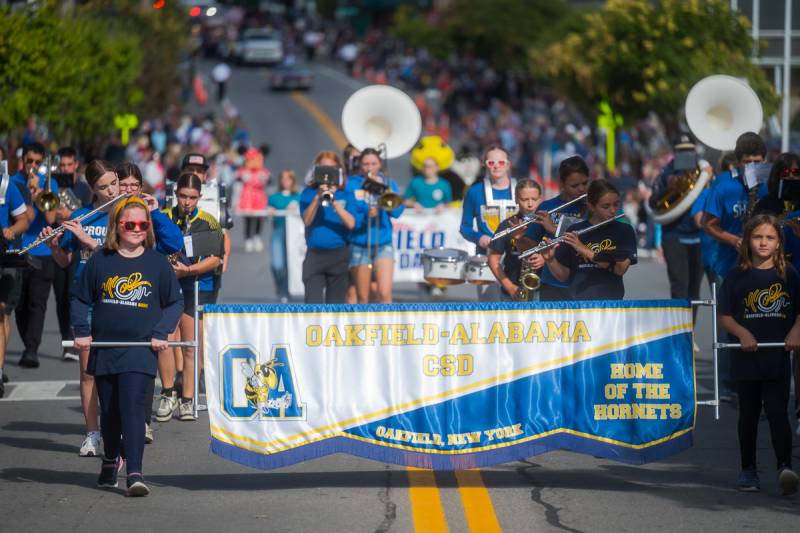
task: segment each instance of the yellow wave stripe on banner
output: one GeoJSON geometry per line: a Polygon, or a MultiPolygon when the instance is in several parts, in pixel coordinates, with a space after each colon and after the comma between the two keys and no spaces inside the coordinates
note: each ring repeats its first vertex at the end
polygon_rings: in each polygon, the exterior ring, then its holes
{"type": "MultiPolygon", "coordinates": [[[[336,423],[266,442],[258,441],[244,437],[242,439],[263,448],[272,449],[289,442],[325,432],[339,430],[360,422],[367,422],[379,416],[389,416],[408,409],[462,393],[478,389],[486,385],[494,385],[536,370],[564,363],[573,362],[609,350],[622,347],[669,333],[692,331],[694,325],[690,322],[633,336],[627,339],[610,343],[594,348],[585,350],[572,355],[536,364],[516,371],[485,379],[477,382],[380,410],[336,423]]],[[[303,444],[323,439],[329,437],[323,436],[317,439],[304,440],[303,444]]],[[[287,446],[280,449],[289,449],[287,446]]]]}
{"type": "MultiPolygon", "coordinates": [[[[432,311],[350,311],[337,313],[325,312],[316,312],[312,313],[298,312],[286,313],[258,312],[248,313],[212,312],[204,313],[204,317],[257,316],[274,316],[278,317],[291,316],[314,317],[334,315],[344,317],[355,317],[363,315],[375,316],[420,315],[431,314],[432,311]]],[[[496,318],[498,314],[506,313],[523,314],[530,314],[551,313],[556,309],[492,309],[490,310],[472,310],[436,311],[436,315],[461,315],[490,314],[496,318]]],[[[639,312],[662,311],[682,311],[690,314],[692,309],[685,307],[655,307],[643,308],[625,308],[613,309],[614,312],[639,312]]],[[[557,309],[557,311],[567,313],[580,313],[609,312],[609,308],[581,308],[579,309],[557,309]]]]}

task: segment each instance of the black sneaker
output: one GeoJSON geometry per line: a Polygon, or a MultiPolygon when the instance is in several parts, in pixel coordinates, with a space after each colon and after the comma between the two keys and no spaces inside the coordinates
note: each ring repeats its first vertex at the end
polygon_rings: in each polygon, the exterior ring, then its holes
{"type": "MultiPolygon", "coordinates": [[[[9,382],[9,378],[7,374],[4,371],[2,378],[2,383],[7,383],[9,382]]],[[[798,418],[800,418],[800,411],[799,414],[798,418]]]]}
{"type": "Polygon", "coordinates": [[[760,483],[756,468],[749,468],[741,471],[738,478],[737,487],[739,491],[748,492],[758,492],[760,489],[760,483]]]}
{"type": "Polygon", "coordinates": [[[130,497],[143,497],[149,495],[150,491],[146,484],[144,483],[142,475],[137,473],[127,475],[127,491],[126,495],[130,497]]]}
{"type": "Polygon", "coordinates": [[[121,458],[119,457],[115,460],[108,461],[104,459],[102,462],[101,472],[98,478],[97,486],[103,488],[116,488],[118,485],[118,472],[121,462],[121,458]]]}
{"type": "Polygon", "coordinates": [[[40,366],[37,354],[32,352],[24,352],[21,358],[18,363],[20,367],[27,368],[37,368],[40,366]]]}
{"type": "Polygon", "coordinates": [[[0,398],[3,398],[4,396],[5,389],[5,385],[3,381],[1,379],[0,381],[0,398]]]}
{"type": "Polygon", "coordinates": [[[781,494],[785,496],[794,494],[797,492],[799,479],[797,474],[792,469],[787,467],[782,467],[779,471],[778,481],[781,488],[781,494]]]}

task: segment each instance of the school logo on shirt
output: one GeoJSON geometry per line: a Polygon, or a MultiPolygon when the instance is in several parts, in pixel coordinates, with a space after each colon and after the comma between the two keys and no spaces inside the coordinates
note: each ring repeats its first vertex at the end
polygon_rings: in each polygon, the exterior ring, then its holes
{"type": "Polygon", "coordinates": [[[103,303],[132,306],[145,309],[149,308],[149,304],[141,301],[144,298],[148,297],[152,291],[152,283],[142,279],[143,277],[139,271],[126,276],[113,276],[108,278],[103,284],[103,293],[108,296],[103,299],[103,303]]]}
{"type": "Polygon", "coordinates": [[[789,295],[784,289],[782,283],[777,282],[765,289],[756,289],[748,293],[744,300],[746,318],[779,317],[786,317],[780,311],[789,306],[789,295]]]}
{"type": "Polygon", "coordinates": [[[305,420],[305,404],[300,401],[298,384],[293,369],[290,349],[288,345],[273,345],[270,359],[259,363],[259,355],[251,346],[229,346],[221,353],[223,377],[222,382],[223,410],[230,419],[288,420],[305,420]]]}
{"type": "MultiPolygon", "coordinates": [[[[596,243],[588,242],[587,241],[586,246],[594,252],[595,254],[606,251],[614,251],[618,249],[611,239],[608,238],[596,243]]],[[[589,261],[585,258],[581,256],[581,262],[594,267],[595,263],[589,261]]]]}

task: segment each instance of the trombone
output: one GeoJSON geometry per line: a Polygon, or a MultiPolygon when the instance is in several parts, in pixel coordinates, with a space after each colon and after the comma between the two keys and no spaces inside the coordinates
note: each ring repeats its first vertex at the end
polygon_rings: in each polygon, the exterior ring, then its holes
{"type": "MultiPolygon", "coordinates": [[[[519,256],[520,260],[543,251],[564,241],[566,234],[554,239],[541,242],[540,244],[523,252],[519,256]]],[[[578,236],[592,231],[621,218],[626,216],[623,214],[618,214],[615,216],[607,220],[600,222],[597,224],[573,232],[578,236]]]]}
{"type": "MultiPolygon", "coordinates": [[[[23,248],[9,252],[15,254],[22,255],[34,248],[48,241],[58,235],[62,234],[67,229],[63,224],[54,229],[54,231],[46,236],[40,237],[23,248]]],[[[125,193],[110,200],[98,207],[84,214],[73,219],[73,221],[80,222],[87,219],[93,215],[111,205],[121,199],[126,198],[133,195],[130,193],[125,193]]]]}
{"type": "MultiPolygon", "coordinates": [[[[57,208],[60,204],[60,200],[58,195],[52,192],[52,188],[51,179],[53,166],[56,164],[53,160],[52,156],[48,156],[45,163],[46,170],[45,185],[45,190],[41,192],[34,202],[40,211],[45,212],[51,211],[57,208]]],[[[36,173],[35,169],[32,169],[31,176],[29,176],[29,180],[34,179],[38,181],[38,176],[36,173]]]]}
{"type": "MultiPolygon", "coordinates": [[[[497,233],[492,237],[490,242],[496,241],[520,230],[538,221],[536,213],[531,213],[522,217],[520,223],[503,230],[497,233]]],[[[546,213],[548,216],[574,204],[585,199],[588,194],[582,194],[582,195],[557,207],[550,210],[546,213]]]]}
{"type": "MultiPolygon", "coordinates": [[[[402,197],[391,190],[389,184],[375,181],[371,177],[371,173],[368,173],[365,177],[361,188],[366,191],[370,196],[369,207],[376,207],[384,211],[392,211],[402,204],[402,197]]],[[[369,260],[369,267],[372,268],[372,222],[370,217],[367,218],[367,249],[369,260]]],[[[375,218],[376,233],[379,233],[380,223],[380,213],[375,218]]]]}

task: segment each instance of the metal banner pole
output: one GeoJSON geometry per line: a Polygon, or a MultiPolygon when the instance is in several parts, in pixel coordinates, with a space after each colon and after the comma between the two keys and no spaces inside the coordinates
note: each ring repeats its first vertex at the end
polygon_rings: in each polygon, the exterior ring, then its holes
{"type": "Polygon", "coordinates": [[[712,302],[711,306],[712,314],[712,335],[713,339],[712,350],[713,358],[714,380],[714,395],[715,419],[719,421],[719,372],[718,351],[719,347],[718,340],[717,303],[717,297],[716,284],[715,282],[711,284],[712,302]]]}
{"type": "Polygon", "coordinates": [[[193,355],[194,363],[194,373],[193,416],[197,420],[199,408],[198,406],[199,396],[199,376],[200,372],[199,367],[199,277],[195,277],[194,284],[194,325],[194,343],[193,341],[194,351],[193,355]]]}
{"type": "MultiPolygon", "coordinates": [[[[152,342],[146,341],[93,341],[90,347],[99,348],[109,348],[132,347],[150,347],[152,342]]],[[[191,341],[171,341],[167,343],[169,347],[190,347],[194,345],[191,341]]],[[[62,348],[74,348],[74,340],[65,340],[61,342],[62,348]]]]}

